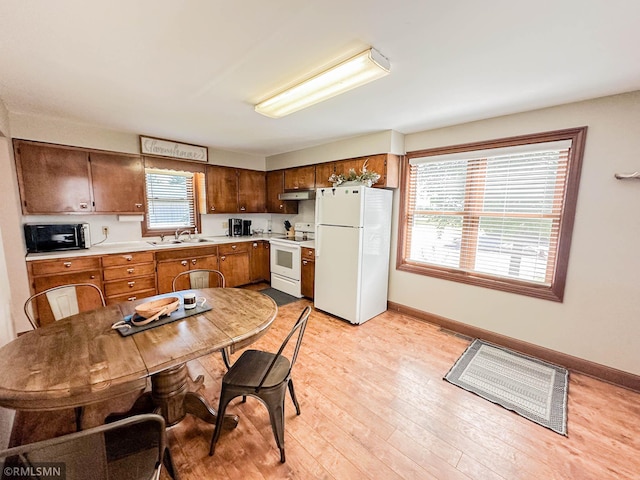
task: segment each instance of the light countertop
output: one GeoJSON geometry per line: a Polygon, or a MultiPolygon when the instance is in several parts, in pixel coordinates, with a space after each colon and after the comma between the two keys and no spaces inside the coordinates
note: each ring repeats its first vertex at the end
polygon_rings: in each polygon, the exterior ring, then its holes
{"type": "MultiPolygon", "coordinates": [[[[26,255],[27,261],[99,255],[146,251],[155,251],[168,249],[200,247],[212,246],[220,244],[268,240],[278,238],[282,239],[286,236],[282,234],[263,234],[258,235],[238,237],[218,236],[210,236],[200,235],[199,238],[207,240],[198,242],[190,241],[184,241],[180,243],[171,243],[171,239],[155,243],[143,240],[128,242],[120,242],[104,243],[95,245],[88,249],[59,251],[40,253],[31,253],[26,255]]],[[[307,241],[296,243],[302,247],[314,248],[315,244],[314,240],[307,241]]]]}

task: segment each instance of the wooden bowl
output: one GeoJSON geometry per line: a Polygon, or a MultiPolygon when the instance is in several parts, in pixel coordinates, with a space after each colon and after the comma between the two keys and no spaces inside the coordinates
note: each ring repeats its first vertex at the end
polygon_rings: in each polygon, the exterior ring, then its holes
{"type": "Polygon", "coordinates": [[[140,316],[146,319],[156,316],[158,317],[169,314],[179,308],[180,299],[177,297],[166,297],[141,304],[135,307],[136,313],[140,316]]]}

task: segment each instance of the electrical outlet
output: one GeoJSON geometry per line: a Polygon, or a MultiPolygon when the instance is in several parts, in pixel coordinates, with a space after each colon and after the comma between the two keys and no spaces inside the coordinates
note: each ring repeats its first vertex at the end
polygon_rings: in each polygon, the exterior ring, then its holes
{"type": "Polygon", "coordinates": [[[109,233],[109,228],[107,226],[103,226],[102,228],[102,232],[104,236],[107,236],[109,233]]]}
{"type": "Polygon", "coordinates": [[[228,222],[222,222],[222,228],[228,228],[228,222]]]}

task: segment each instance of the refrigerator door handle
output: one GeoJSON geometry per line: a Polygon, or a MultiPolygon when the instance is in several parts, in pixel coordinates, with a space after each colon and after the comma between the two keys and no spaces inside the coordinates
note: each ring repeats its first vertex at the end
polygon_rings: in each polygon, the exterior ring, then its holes
{"type": "MultiPolygon", "coordinates": [[[[315,246],[315,256],[316,258],[320,257],[321,245],[321,235],[316,237],[315,246]]],[[[316,233],[321,227],[320,225],[316,225],[316,233]]]]}

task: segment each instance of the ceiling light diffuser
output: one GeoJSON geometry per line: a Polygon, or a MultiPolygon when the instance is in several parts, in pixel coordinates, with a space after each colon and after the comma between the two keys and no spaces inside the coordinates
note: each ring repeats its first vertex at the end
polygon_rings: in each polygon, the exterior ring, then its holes
{"type": "Polygon", "coordinates": [[[255,106],[255,111],[271,118],[279,118],[333,97],[387,75],[390,71],[390,64],[388,59],[384,57],[375,49],[371,48],[311,78],[265,100],[255,106]]]}

